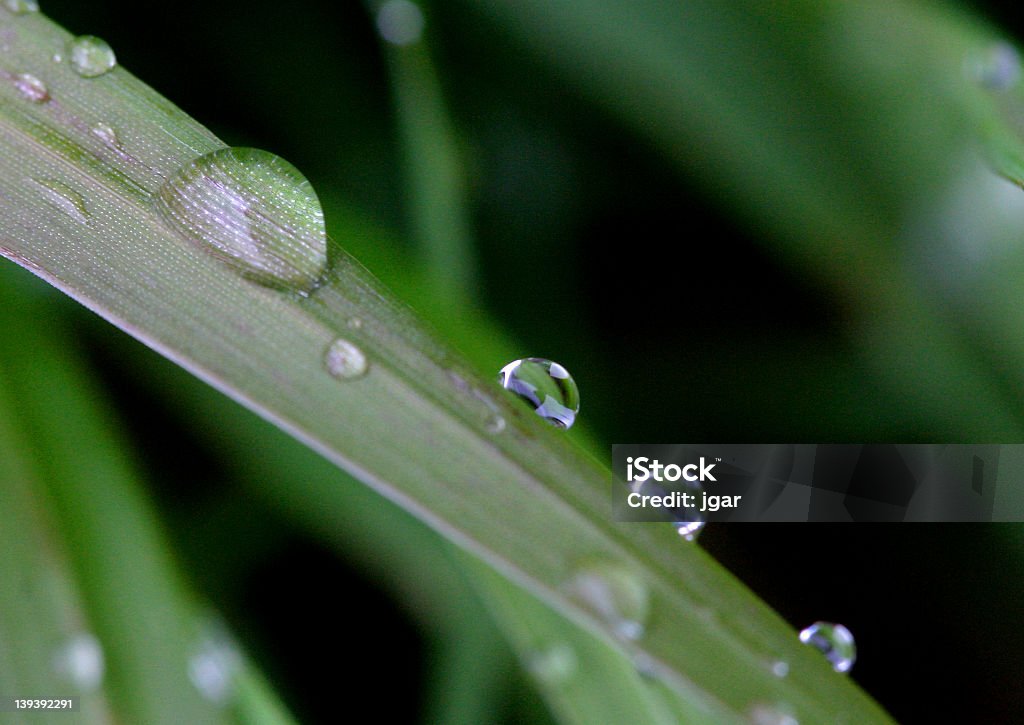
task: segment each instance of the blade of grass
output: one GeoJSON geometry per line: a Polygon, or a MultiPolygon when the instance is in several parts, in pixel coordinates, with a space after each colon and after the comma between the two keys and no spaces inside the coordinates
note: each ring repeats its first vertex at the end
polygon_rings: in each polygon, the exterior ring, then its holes
{"type": "Polygon", "coordinates": [[[3,17],[11,40],[0,64],[6,79],[33,70],[50,88],[51,102],[29,105],[10,81],[0,86],[0,227],[5,253],[109,320],[258,412],[380,491],[553,606],[619,647],[647,655],[667,685],[711,717],[727,722],[744,716],[754,702],[785,700],[799,719],[822,721],[844,716],[864,723],[888,721],[877,705],[796,640],[791,628],[697,547],[683,546],[669,529],[619,526],[610,521],[607,471],[514,401],[499,394],[441,347],[356,264],[337,247],[330,248],[331,267],[324,285],[304,301],[251,283],[163,225],[147,202],[162,180],[195,156],[221,147],[208,133],[122,70],[88,81],[50,60],[54,48],[65,45],[68,35],[41,16],[3,17]],[[610,626],[569,589],[580,564],[595,559],[628,569],[649,593],[651,617],[643,639],[631,644],[613,639],[610,626]],[[345,336],[366,350],[371,373],[355,382],[338,382],[323,371],[322,354],[337,336],[345,336]],[[56,180],[80,192],[86,214],[56,214],[34,179],[56,180]],[[87,129],[100,122],[114,124],[133,163],[99,146],[87,129]],[[780,658],[789,662],[791,676],[782,682],[763,664],[780,658]],[[492,433],[495,413],[505,421],[501,434],[492,433]]]}
{"type": "MultiPolygon", "coordinates": [[[[0,364],[8,396],[18,400],[18,411],[27,433],[25,449],[33,451],[41,479],[34,487],[35,495],[44,495],[46,510],[53,510],[62,545],[70,553],[77,586],[81,588],[92,627],[104,651],[107,671],[105,686],[120,720],[135,722],[234,722],[233,712],[203,696],[190,678],[190,665],[203,636],[199,609],[182,584],[149,507],[122,452],[123,447],[100,405],[88,379],[74,362],[74,351],[41,311],[46,307],[27,303],[3,290],[0,314],[4,339],[18,343],[6,345],[0,364]]],[[[263,687],[251,669],[238,676],[246,696],[231,703],[240,717],[249,722],[288,723],[280,707],[270,707],[271,698],[255,696],[263,687]]],[[[5,487],[16,490],[20,481],[15,475],[5,481],[5,487]]]]}

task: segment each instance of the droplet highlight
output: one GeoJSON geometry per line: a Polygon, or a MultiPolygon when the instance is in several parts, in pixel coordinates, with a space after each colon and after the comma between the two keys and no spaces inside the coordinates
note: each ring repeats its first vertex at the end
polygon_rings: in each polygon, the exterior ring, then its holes
{"type": "Polygon", "coordinates": [[[408,0],[388,0],[381,7],[377,14],[376,22],[379,33],[386,42],[399,46],[406,46],[416,43],[421,39],[425,24],[425,20],[421,9],[417,4],[408,0]]]}
{"type": "Polygon", "coordinates": [[[572,679],[578,670],[578,660],[575,650],[569,645],[565,643],[559,643],[545,649],[537,651],[531,654],[527,661],[527,667],[539,680],[551,686],[562,684],[572,679]]]}
{"type": "Polygon", "coordinates": [[[649,472],[641,476],[637,476],[628,484],[632,493],[636,493],[642,496],[667,496],[672,490],[682,494],[690,494],[695,505],[661,509],[675,528],[678,535],[690,542],[695,542],[706,524],[706,519],[696,502],[700,501],[703,492],[703,488],[698,481],[688,481],[684,479],[674,483],[671,491],[652,478],[649,472]]]}
{"type": "Polygon", "coordinates": [[[99,123],[91,128],[91,134],[98,139],[108,147],[115,150],[120,150],[120,141],[114,128],[107,124],[103,123],[99,123]]]}
{"type": "Polygon", "coordinates": [[[639,639],[644,633],[649,607],[649,592],[642,579],[633,570],[614,562],[591,562],[580,568],[573,576],[569,583],[569,592],[607,625],[618,638],[629,640],[639,639]]]}
{"type": "Polygon", "coordinates": [[[577,385],[567,370],[561,364],[542,358],[525,358],[509,363],[501,369],[498,379],[502,386],[527,402],[537,414],[556,427],[567,429],[573,425],[580,408],[580,399],[577,385]]]}
{"type": "Polygon", "coordinates": [[[39,186],[44,196],[48,202],[69,217],[79,223],[86,223],[89,218],[89,213],[84,199],[81,194],[65,183],[58,180],[40,179],[33,179],[34,183],[39,186]]]}
{"type": "Polygon", "coordinates": [[[38,12],[39,6],[36,0],[3,0],[3,6],[14,15],[21,15],[38,12]]]}
{"type": "Polygon", "coordinates": [[[102,647],[98,639],[90,633],[81,633],[72,637],[57,650],[53,657],[53,667],[56,674],[67,681],[81,692],[91,692],[97,690],[103,682],[105,671],[105,660],[102,647]]]}
{"type": "Polygon", "coordinates": [[[341,380],[351,380],[361,377],[366,374],[369,366],[366,356],[359,347],[342,338],[337,338],[328,348],[325,354],[324,361],[325,368],[332,377],[341,380]]]}
{"type": "Polygon", "coordinates": [[[968,55],[965,65],[968,76],[975,82],[985,88],[995,91],[1002,91],[1007,90],[1015,85],[1021,76],[1021,62],[1019,53],[1013,46],[1005,42],[997,42],[980,51],[976,51],[968,55]]]}
{"type": "Polygon", "coordinates": [[[83,35],[70,40],[66,49],[70,65],[77,74],[86,78],[92,78],[102,76],[114,68],[117,64],[115,53],[107,42],[97,36],[83,35]]]}
{"type": "Polygon", "coordinates": [[[751,707],[748,714],[748,719],[751,725],[799,725],[799,721],[791,714],[787,710],[775,705],[759,703],[751,707]]]}
{"type": "Polygon", "coordinates": [[[188,677],[193,685],[205,699],[218,705],[227,704],[235,690],[235,680],[242,663],[242,657],[234,642],[221,625],[208,624],[203,627],[203,632],[196,648],[188,662],[188,677]]]}
{"type": "Polygon", "coordinates": [[[308,180],[291,164],[269,152],[247,148],[225,148],[204,155],[187,164],[161,186],[155,202],[158,212],[170,227],[253,281],[275,288],[293,290],[307,295],[319,284],[327,265],[326,233],[321,205],[308,180]]]}
{"type": "Polygon", "coordinates": [[[835,672],[846,673],[851,669],[856,659],[856,649],[853,635],[844,625],[825,622],[817,622],[800,632],[799,638],[802,643],[810,645],[821,652],[832,665],[835,672]]]}
{"type": "Polygon", "coordinates": [[[38,78],[30,74],[20,74],[14,77],[14,85],[17,92],[26,100],[32,103],[39,104],[48,102],[51,98],[49,91],[45,84],[38,78]]]}

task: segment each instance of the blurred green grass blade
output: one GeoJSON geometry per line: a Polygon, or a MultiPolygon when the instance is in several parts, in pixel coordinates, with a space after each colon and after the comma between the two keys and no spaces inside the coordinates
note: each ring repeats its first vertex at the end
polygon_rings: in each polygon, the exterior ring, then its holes
{"type": "MultiPolygon", "coordinates": [[[[40,313],[46,306],[26,304],[4,292],[0,328],[9,343],[0,364],[27,433],[26,450],[32,450],[43,479],[35,488],[37,497],[44,488],[62,539],[60,543],[70,553],[76,582],[83,593],[93,630],[102,645],[106,662],[106,691],[110,693],[120,719],[132,722],[232,722],[230,711],[202,696],[191,680],[189,668],[203,635],[202,618],[178,577],[155,520],[123,452],[124,446],[110,424],[89,379],[73,361],[75,351],[60,340],[66,337],[40,313]]],[[[285,723],[280,717],[262,717],[262,713],[275,713],[262,702],[241,701],[240,711],[253,715],[250,722],[285,723]]],[[[15,476],[4,481],[5,487],[16,489],[20,482],[15,476]]],[[[257,685],[247,682],[248,691],[257,685]]]]}
{"type": "Polygon", "coordinates": [[[53,698],[80,697],[79,710],[74,716],[77,722],[95,724],[116,722],[103,689],[89,691],[87,677],[96,671],[86,662],[85,681],[77,681],[55,667],[60,652],[78,637],[90,634],[93,628],[76,583],[66,550],[53,517],[49,515],[45,489],[35,471],[36,463],[29,458],[30,444],[14,425],[17,418],[7,376],[0,369],[0,507],[5,521],[0,528],[0,549],[3,553],[3,574],[0,578],[0,694],[4,699],[3,721],[9,723],[38,722],[41,714],[9,712],[10,698],[53,698]]]}
{"type": "Polygon", "coordinates": [[[144,199],[185,162],[220,145],[207,132],[119,68],[101,78],[85,80],[50,59],[69,37],[41,16],[2,17],[11,39],[0,65],[7,78],[32,70],[50,87],[51,103],[28,106],[11,83],[0,83],[0,232],[3,252],[152,347],[255,410],[414,513],[430,525],[600,636],[610,637],[610,626],[569,590],[580,565],[598,559],[629,570],[648,592],[651,614],[645,636],[636,644],[614,644],[648,656],[666,683],[694,706],[723,721],[743,716],[753,704],[766,699],[788,702],[799,719],[814,722],[846,717],[861,723],[887,722],[887,715],[848,680],[837,676],[820,656],[799,644],[791,628],[697,547],[685,546],[669,528],[625,527],[610,521],[607,470],[488,381],[480,379],[442,347],[357,264],[336,247],[330,248],[331,267],[324,285],[304,301],[251,283],[160,223],[144,199]],[[362,347],[369,359],[369,375],[343,383],[324,372],[323,353],[339,335],[362,347]],[[53,180],[78,190],[89,215],[57,213],[33,179],[53,180]],[[128,155],[146,161],[137,169],[121,156],[99,148],[87,129],[100,122],[116,125],[128,155]],[[779,681],[763,663],[780,659],[790,662],[791,677],[779,681]],[[503,432],[495,435],[494,415],[504,420],[503,432]]]}
{"type": "MultiPolygon", "coordinates": [[[[381,39],[389,70],[397,124],[403,154],[408,226],[422,258],[430,280],[446,303],[453,307],[473,298],[478,291],[476,253],[472,238],[470,217],[465,207],[466,183],[454,127],[446,109],[441,87],[429,50],[430,29],[428,15],[425,36],[400,44],[381,39]]],[[[413,4],[370,2],[379,24],[415,24],[419,12],[413,4]]]]}

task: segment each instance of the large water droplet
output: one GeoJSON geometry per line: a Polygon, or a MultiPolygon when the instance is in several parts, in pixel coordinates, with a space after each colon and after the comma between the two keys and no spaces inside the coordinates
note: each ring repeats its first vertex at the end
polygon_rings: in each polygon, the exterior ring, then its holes
{"type": "Polygon", "coordinates": [[[425,23],[423,13],[417,4],[408,0],[389,0],[383,4],[378,12],[376,20],[379,33],[384,40],[394,45],[405,46],[418,42],[421,38],[425,23]]]}
{"type": "Polygon", "coordinates": [[[226,148],[203,155],[186,165],[164,183],[158,193],[156,205],[164,220],[181,235],[195,242],[251,279],[265,285],[308,293],[319,283],[327,264],[326,233],[321,205],[308,180],[288,162],[268,152],[245,148],[226,148]]]}
{"type": "Polygon", "coordinates": [[[99,641],[93,634],[81,633],[72,637],[55,652],[53,659],[54,672],[69,682],[81,692],[90,692],[99,688],[104,678],[105,662],[102,647],[99,641]]]}
{"type": "Polygon", "coordinates": [[[58,180],[34,179],[33,181],[41,188],[47,201],[71,218],[78,222],[83,223],[88,221],[89,213],[84,198],[74,189],[65,183],[58,180]]]}
{"type": "Polygon", "coordinates": [[[47,87],[41,80],[30,74],[20,74],[14,77],[14,84],[15,88],[20,95],[27,100],[33,103],[40,104],[48,102],[51,98],[47,87]]]}
{"type": "Polygon", "coordinates": [[[578,570],[569,582],[569,591],[610,627],[615,635],[624,639],[635,640],[643,635],[649,607],[649,592],[642,579],[632,570],[620,564],[602,561],[589,563],[578,570]]]}
{"type": "Polygon", "coordinates": [[[578,389],[574,380],[562,365],[543,358],[525,358],[510,363],[503,367],[499,374],[499,383],[506,389],[511,391],[531,405],[536,413],[555,426],[566,429],[572,426],[579,411],[580,401],[578,389]]]}
{"type": "Polygon", "coordinates": [[[324,358],[324,364],[329,374],[340,380],[351,380],[364,376],[368,369],[368,361],[361,349],[352,343],[342,338],[338,338],[328,348],[324,358]]]}
{"type": "Polygon", "coordinates": [[[575,651],[569,644],[559,643],[545,649],[537,651],[531,654],[527,661],[528,668],[539,679],[549,685],[559,685],[571,679],[576,673],[578,666],[578,659],[575,651]]]}
{"type": "Polygon", "coordinates": [[[997,42],[981,51],[976,51],[968,55],[965,64],[966,71],[970,78],[980,85],[991,90],[1002,91],[1011,88],[1019,79],[1021,72],[1021,62],[1019,54],[1013,46],[1005,42],[997,42]]]}
{"type": "Polygon", "coordinates": [[[39,6],[36,0],[3,0],[3,5],[7,10],[16,15],[21,15],[31,13],[38,12],[39,6]]]}
{"type": "Polygon", "coordinates": [[[216,623],[211,622],[204,625],[203,631],[194,654],[190,658],[188,664],[188,675],[190,680],[203,697],[217,704],[225,704],[233,694],[235,679],[242,662],[242,658],[233,640],[223,627],[216,623]]]}
{"type": "Polygon", "coordinates": [[[107,42],[95,36],[83,35],[70,40],[67,47],[67,52],[70,64],[76,73],[82,77],[91,78],[101,76],[113,69],[117,63],[115,54],[107,42]]]}
{"type": "Polygon", "coordinates": [[[844,625],[825,622],[817,622],[800,632],[799,638],[802,643],[811,645],[820,651],[832,665],[836,672],[845,673],[851,669],[856,659],[856,649],[853,636],[844,625]]]}

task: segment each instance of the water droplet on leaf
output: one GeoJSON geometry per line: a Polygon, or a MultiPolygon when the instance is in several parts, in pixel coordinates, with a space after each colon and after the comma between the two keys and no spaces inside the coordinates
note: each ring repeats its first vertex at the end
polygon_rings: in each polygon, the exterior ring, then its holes
{"type": "Polygon", "coordinates": [[[235,678],[242,662],[242,657],[230,635],[219,624],[209,623],[204,626],[197,647],[188,662],[188,678],[204,698],[216,704],[224,704],[229,700],[234,691],[235,678]]]}
{"type": "Polygon", "coordinates": [[[779,678],[783,678],[787,676],[789,672],[789,664],[786,662],[781,660],[777,660],[772,662],[770,667],[772,674],[779,678]]]}
{"type": "Polygon", "coordinates": [[[754,705],[750,710],[748,714],[748,718],[751,725],[799,725],[799,721],[792,715],[784,709],[774,705],[760,703],[754,705]]]}
{"type": "Polygon", "coordinates": [[[39,6],[36,0],[3,0],[3,5],[7,10],[16,15],[22,15],[30,13],[38,12],[39,6]]]}
{"type": "Polygon", "coordinates": [[[608,625],[616,636],[634,641],[643,635],[649,607],[649,595],[647,587],[637,574],[625,566],[610,562],[592,562],[580,568],[569,581],[569,591],[592,612],[608,625]]]}
{"type": "Polygon", "coordinates": [[[117,65],[116,57],[111,47],[103,39],[89,35],[83,35],[70,40],[67,47],[67,52],[71,66],[77,74],[83,77],[90,78],[101,76],[113,69],[117,65]]]}
{"type": "Polygon", "coordinates": [[[566,682],[575,675],[578,665],[578,660],[574,649],[566,643],[558,643],[544,650],[534,652],[527,661],[528,668],[539,679],[549,685],[556,685],[566,682]]]}
{"type": "Polygon", "coordinates": [[[108,147],[116,150],[120,150],[120,141],[114,128],[107,124],[103,123],[98,123],[91,129],[91,133],[108,147]]]}
{"type": "Polygon", "coordinates": [[[48,180],[34,179],[33,181],[41,188],[47,201],[71,218],[78,222],[83,223],[88,222],[89,214],[85,201],[81,194],[65,183],[57,180],[48,180]]]}
{"type": "Polygon", "coordinates": [[[21,96],[32,103],[40,104],[48,102],[51,98],[47,87],[41,80],[30,74],[20,74],[14,77],[14,84],[16,89],[21,96]]]}
{"type": "Polygon", "coordinates": [[[824,622],[817,622],[800,632],[799,638],[802,643],[811,645],[820,651],[832,665],[835,672],[846,673],[851,669],[856,659],[856,649],[854,639],[849,630],[844,625],[824,622]]]}
{"type": "Polygon", "coordinates": [[[578,389],[575,382],[566,369],[559,364],[543,358],[526,358],[509,363],[501,369],[498,380],[503,387],[529,403],[536,413],[555,426],[566,429],[572,426],[579,411],[580,401],[578,389]]]}
{"type": "Polygon", "coordinates": [[[244,148],[225,148],[204,155],[187,164],[163,184],[158,193],[156,205],[167,224],[184,237],[193,241],[252,280],[268,286],[308,293],[318,285],[327,264],[326,233],[321,205],[309,182],[295,167],[279,157],[261,150],[244,148]]]}
{"type": "Polygon", "coordinates": [[[418,42],[421,38],[425,23],[424,17],[421,10],[417,4],[408,0],[389,0],[381,6],[376,19],[378,31],[384,40],[394,45],[405,46],[418,42]]]}
{"type": "Polygon", "coordinates": [[[53,658],[54,671],[69,682],[81,692],[90,692],[99,688],[103,681],[105,669],[104,654],[99,640],[91,633],[81,633],[73,636],[57,650],[53,658]]]}
{"type": "Polygon", "coordinates": [[[329,374],[340,380],[352,380],[362,376],[368,371],[368,362],[365,355],[359,347],[342,338],[338,338],[329,347],[324,358],[324,364],[329,374]]]}

